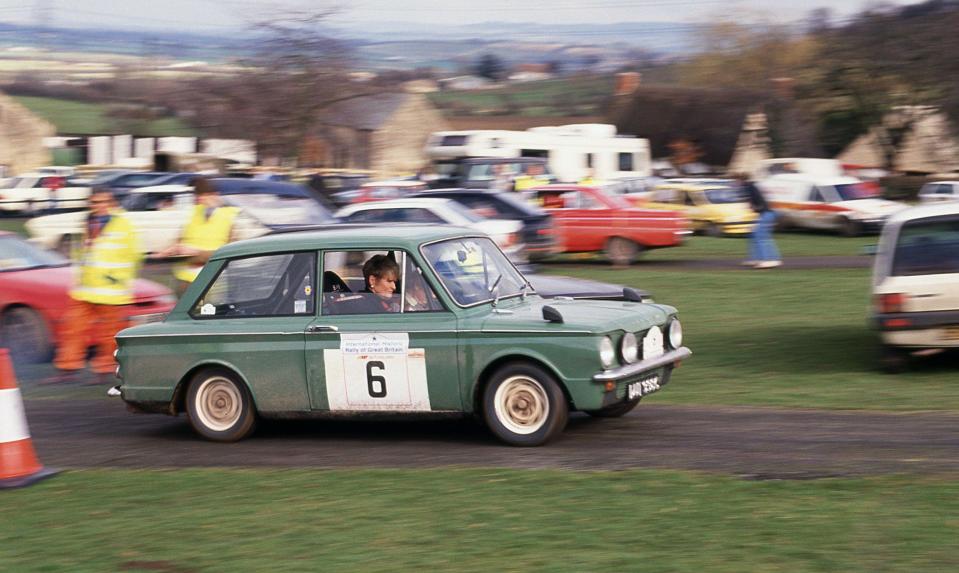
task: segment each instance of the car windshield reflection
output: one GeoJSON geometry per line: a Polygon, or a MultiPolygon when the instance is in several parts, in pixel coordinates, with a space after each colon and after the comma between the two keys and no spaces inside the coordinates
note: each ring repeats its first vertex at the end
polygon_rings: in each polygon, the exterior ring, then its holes
{"type": "Polygon", "coordinates": [[[521,295],[526,289],[526,280],[513,266],[502,252],[490,239],[472,237],[448,240],[423,246],[422,251],[427,260],[436,273],[445,288],[460,306],[469,306],[504,298],[521,295]]]}
{"type": "Polygon", "coordinates": [[[56,253],[38,248],[16,237],[9,236],[0,238],[0,272],[7,271],[18,271],[39,268],[68,266],[70,261],[56,253]]]}

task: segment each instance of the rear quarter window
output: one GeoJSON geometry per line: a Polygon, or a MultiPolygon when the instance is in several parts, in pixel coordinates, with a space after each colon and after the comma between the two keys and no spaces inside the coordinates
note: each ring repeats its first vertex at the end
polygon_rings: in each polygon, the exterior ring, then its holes
{"type": "Polygon", "coordinates": [[[931,274],[946,274],[959,273],[959,217],[949,216],[911,221],[904,224],[900,230],[894,254],[891,274],[895,276],[909,276],[931,274]]]}

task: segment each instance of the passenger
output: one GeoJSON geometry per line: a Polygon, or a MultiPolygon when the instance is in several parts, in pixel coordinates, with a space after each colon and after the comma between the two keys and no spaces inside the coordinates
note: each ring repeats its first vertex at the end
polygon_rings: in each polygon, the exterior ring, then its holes
{"type": "Polygon", "coordinates": [[[550,183],[549,177],[545,173],[543,165],[536,163],[530,163],[527,168],[525,175],[515,178],[514,183],[514,190],[520,192],[537,186],[546,185],[550,183]]]}

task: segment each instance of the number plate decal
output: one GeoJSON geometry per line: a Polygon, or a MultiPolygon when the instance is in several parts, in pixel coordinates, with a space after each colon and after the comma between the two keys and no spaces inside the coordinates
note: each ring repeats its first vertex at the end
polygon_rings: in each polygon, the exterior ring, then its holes
{"type": "Polygon", "coordinates": [[[627,400],[633,400],[657,391],[661,388],[658,376],[654,376],[641,381],[631,383],[627,388],[627,400]]]}
{"type": "Polygon", "coordinates": [[[430,411],[424,349],[409,348],[409,337],[407,333],[342,333],[340,349],[324,349],[325,381],[330,411],[430,411]]]}

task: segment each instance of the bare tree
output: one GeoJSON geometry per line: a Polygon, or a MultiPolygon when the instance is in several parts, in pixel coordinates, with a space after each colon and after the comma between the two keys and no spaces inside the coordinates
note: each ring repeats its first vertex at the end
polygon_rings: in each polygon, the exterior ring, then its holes
{"type": "Polygon", "coordinates": [[[251,26],[256,48],[250,55],[237,61],[238,71],[230,76],[201,78],[190,83],[192,115],[195,124],[209,134],[224,137],[246,138],[256,140],[260,157],[288,160],[298,156],[302,146],[309,136],[322,131],[324,111],[336,103],[367,94],[371,91],[350,80],[351,52],[347,46],[325,34],[322,25],[332,11],[295,12],[260,21],[251,26]]]}

